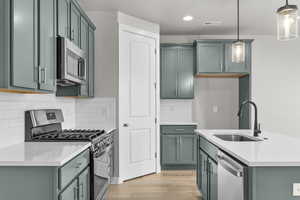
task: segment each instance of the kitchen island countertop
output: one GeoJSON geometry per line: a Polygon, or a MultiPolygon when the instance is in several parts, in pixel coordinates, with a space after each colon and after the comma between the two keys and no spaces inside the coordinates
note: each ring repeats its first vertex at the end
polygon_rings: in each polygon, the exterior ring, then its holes
{"type": "Polygon", "coordinates": [[[285,166],[300,166],[300,138],[296,138],[289,136],[281,134],[263,131],[259,138],[263,141],[253,142],[237,142],[225,141],[218,138],[213,135],[216,134],[240,134],[244,135],[253,136],[253,130],[210,130],[200,129],[195,131],[198,134],[205,138],[220,149],[248,166],[256,167],[285,166]]]}

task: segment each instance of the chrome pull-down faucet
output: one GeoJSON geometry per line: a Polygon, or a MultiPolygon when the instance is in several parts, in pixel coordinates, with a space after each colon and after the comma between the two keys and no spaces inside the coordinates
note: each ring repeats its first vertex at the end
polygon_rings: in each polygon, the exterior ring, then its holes
{"type": "Polygon", "coordinates": [[[241,117],[242,117],[242,111],[245,105],[248,104],[252,105],[254,108],[255,113],[254,126],[254,136],[257,137],[258,137],[261,132],[260,127],[260,125],[258,125],[257,118],[257,108],[256,104],[252,101],[246,100],[248,101],[245,101],[241,104],[238,112],[238,116],[241,117]]]}

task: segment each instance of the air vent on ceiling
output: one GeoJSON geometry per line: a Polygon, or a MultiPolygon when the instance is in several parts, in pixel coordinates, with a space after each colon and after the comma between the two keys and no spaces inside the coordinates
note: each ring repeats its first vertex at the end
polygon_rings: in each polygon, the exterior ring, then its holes
{"type": "Polygon", "coordinates": [[[222,22],[220,21],[205,21],[203,24],[206,26],[217,26],[222,24],[222,22]]]}

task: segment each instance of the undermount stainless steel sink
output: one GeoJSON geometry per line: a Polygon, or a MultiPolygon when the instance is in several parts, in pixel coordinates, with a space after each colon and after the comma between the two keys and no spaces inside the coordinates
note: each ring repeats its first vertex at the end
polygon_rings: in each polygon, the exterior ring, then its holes
{"type": "Polygon", "coordinates": [[[238,142],[255,142],[262,141],[261,139],[249,136],[242,135],[238,134],[215,134],[214,136],[220,139],[225,141],[238,142]]]}

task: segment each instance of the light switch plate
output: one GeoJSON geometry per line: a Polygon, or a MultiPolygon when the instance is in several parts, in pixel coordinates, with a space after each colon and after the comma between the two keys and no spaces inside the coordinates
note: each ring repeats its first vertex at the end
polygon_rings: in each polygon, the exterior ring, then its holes
{"type": "Polygon", "coordinates": [[[293,196],[300,196],[300,183],[293,183],[293,196]]]}

